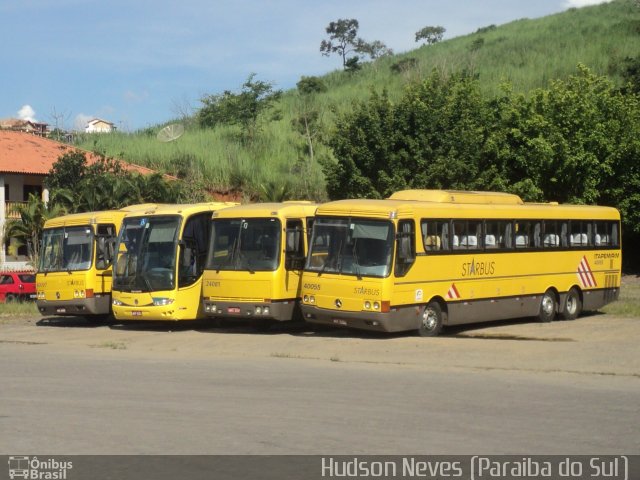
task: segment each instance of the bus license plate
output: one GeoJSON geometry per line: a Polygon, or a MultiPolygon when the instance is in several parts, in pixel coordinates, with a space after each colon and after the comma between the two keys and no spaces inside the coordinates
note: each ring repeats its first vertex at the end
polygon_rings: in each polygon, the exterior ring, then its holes
{"type": "Polygon", "coordinates": [[[62,307],[60,308],[56,308],[56,313],[66,313],[66,308],[62,307]]]}
{"type": "Polygon", "coordinates": [[[238,307],[228,307],[227,310],[228,314],[229,313],[239,314],[240,312],[240,308],[238,307]]]}
{"type": "Polygon", "coordinates": [[[132,316],[142,316],[142,311],[132,311],[132,316]]]}
{"type": "Polygon", "coordinates": [[[347,321],[339,319],[333,319],[333,323],[336,324],[340,325],[345,326],[347,325],[347,321]]]}

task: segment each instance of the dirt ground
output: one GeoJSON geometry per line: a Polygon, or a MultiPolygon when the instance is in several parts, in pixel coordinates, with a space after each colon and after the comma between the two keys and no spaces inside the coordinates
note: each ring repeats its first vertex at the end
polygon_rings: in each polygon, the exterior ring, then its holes
{"type": "Polygon", "coordinates": [[[43,345],[66,350],[91,351],[123,356],[177,358],[201,357],[272,358],[306,359],[373,364],[405,365],[409,368],[499,370],[626,376],[640,380],[640,354],[636,343],[640,333],[640,319],[618,317],[601,313],[591,313],[573,321],[560,321],[544,324],[528,319],[451,328],[437,338],[421,338],[409,333],[392,335],[319,327],[303,324],[277,324],[264,333],[244,323],[225,322],[222,326],[215,326],[209,321],[173,323],[93,323],[81,318],[49,317],[0,317],[0,344],[43,345]]]}

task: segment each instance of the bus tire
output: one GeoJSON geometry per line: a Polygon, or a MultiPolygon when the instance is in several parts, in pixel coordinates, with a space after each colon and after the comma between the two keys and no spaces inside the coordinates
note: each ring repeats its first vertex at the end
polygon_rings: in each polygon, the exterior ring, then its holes
{"type": "Polygon", "coordinates": [[[564,320],[573,320],[577,318],[580,314],[582,310],[582,302],[579,291],[573,286],[567,293],[564,303],[561,315],[564,320]]]}
{"type": "Polygon", "coordinates": [[[539,311],[538,316],[538,320],[544,323],[551,322],[555,317],[557,310],[557,303],[556,296],[553,290],[549,289],[544,294],[541,299],[539,311]]]}
{"type": "Polygon", "coordinates": [[[418,335],[424,337],[433,337],[438,335],[441,331],[446,313],[443,312],[440,303],[432,301],[423,308],[420,317],[420,322],[418,328],[418,335]]]}

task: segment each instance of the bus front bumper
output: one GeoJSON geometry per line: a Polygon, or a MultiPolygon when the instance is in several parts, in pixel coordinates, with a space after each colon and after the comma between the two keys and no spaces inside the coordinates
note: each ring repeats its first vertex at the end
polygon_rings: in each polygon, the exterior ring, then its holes
{"type": "Polygon", "coordinates": [[[206,299],[203,303],[205,315],[211,318],[242,319],[278,321],[290,321],[295,319],[296,305],[297,303],[295,299],[291,299],[279,301],[263,302],[231,301],[219,301],[210,299],[206,299]]]}
{"type": "Polygon", "coordinates": [[[39,310],[42,315],[60,315],[73,316],[96,315],[106,315],[110,314],[111,298],[110,294],[105,294],[91,298],[67,300],[37,300],[36,303],[39,310]]]}
{"type": "Polygon", "coordinates": [[[418,306],[410,306],[399,308],[394,308],[389,312],[347,312],[320,308],[316,306],[306,305],[302,305],[301,308],[304,320],[311,323],[344,327],[383,332],[398,332],[418,329],[420,318],[420,310],[418,306]]]}

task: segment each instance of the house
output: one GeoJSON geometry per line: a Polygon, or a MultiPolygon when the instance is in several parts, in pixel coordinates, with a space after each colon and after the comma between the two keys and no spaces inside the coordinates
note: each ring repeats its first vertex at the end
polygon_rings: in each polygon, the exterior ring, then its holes
{"type": "Polygon", "coordinates": [[[116,130],[115,124],[102,119],[96,118],[91,120],[90,120],[85,128],[85,133],[109,133],[116,130]]]}
{"type": "MultiPolygon", "coordinates": [[[[27,259],[25,247],[18,248],[13,240],[4,238],[4,228],[7,218],[19,218],[13,211],[14,206],[26,203],[30,193],[40,196],[44,202],[48,201],[49,193],[42,183],[59,157],[64,154],[78,149],[69,145],[36,135],[18,131],[0,129],[0,270],[14,270],[27,268],[27,259]]],[[[145,174],[155,173],[151,169],[127,163],[121,161],[123,168],[145,174]]],[[[98,156],[89,152],[85,152],[88,164],[98,161],[98,156]]]]}
{"type": "Polygon", "coordinates": [[[5,119],[0,119],[0,130],[7,130],[27,132],[42,136],[46,136],[48,132],[48,124],[46,123],[32,121],[12,118],[5,119]]]}

